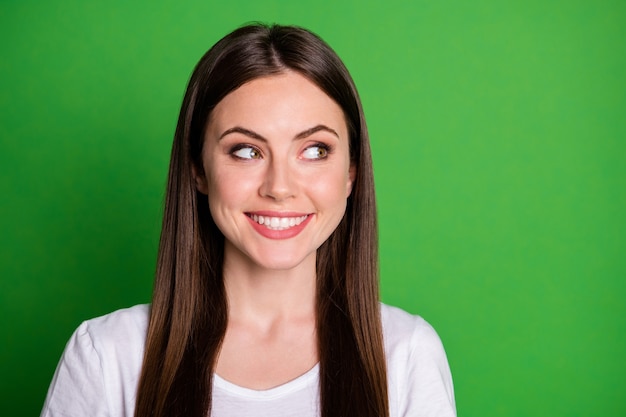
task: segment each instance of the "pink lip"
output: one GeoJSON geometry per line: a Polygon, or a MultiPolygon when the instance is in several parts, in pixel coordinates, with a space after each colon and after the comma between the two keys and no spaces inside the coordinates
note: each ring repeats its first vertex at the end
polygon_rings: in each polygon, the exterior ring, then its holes
{"type": "Polygon", "coordinates": [[[264,216],[275,217],[299,217],[304,216],[310,214],[305,212],[296,212],[288,211],[290,212],[282,211],[276,211],[263,210],[259,211],[254,211],[248,212],[245,214],[252,215],[264,216]]]}
{"type": "Polygon", "coordinates": [[[291,238],[297,236],[307,225],[313,216],[312,214],[288,212],[262,211],[246,212],[246,216],[254,229],[260,234],[266,238],[278,240],[291,238]],[[260,216],[277,217],[299,217],[307,215],[307,218],[299,224],[284,230],[272,230],[254,221],[249,215],[253,215],[252,214],[260,216]]]}

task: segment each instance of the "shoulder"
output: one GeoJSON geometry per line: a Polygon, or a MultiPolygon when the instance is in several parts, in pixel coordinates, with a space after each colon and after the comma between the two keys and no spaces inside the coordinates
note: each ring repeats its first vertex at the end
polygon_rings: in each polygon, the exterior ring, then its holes
{"type": "Polygon", "coordinates": [[[106,371],[114,363],[138,369],[142,363],[150,311],[150,305],[143,304],[123,309],[83,322],[76,331],[76,338],[83,339],[83,344],[90,343],[99,356],[106,371]]]}
{"type": "Polygon", "coordinates": [[[142,363],[149,313],[149,305],[139,305],[117,311],[103,316],[85,321],[76,329],[66,346],[50,386],[41,416],[63,415],[68,416],[106,416],[110,415],[123,416],[132,416],[134,407],[134,397],[142,363]]]}
{"type": "Polygon", "coordinates": [[[381,317],[385,349],[388,361],[390,365],[426,360],[431,360],[437,363],[448,364],[442,342],[434,328],[424,319],[420,316],[411,314],[399,308],[381,304],[381,317]]]}
{"type": "Polygon", "coordinates": [[[414,315],[398,308],[381,304],[381,316],[389,382],[390,416],[455,416],[454,394],[451,375],[445,351],[439,336],[432,326],[420,316],[414,315]]]}
{"type": "Polygon", "coordinates": [[[381,304],[381,318],[386,349],[393,351],[397,349],[413,349],[417,347],[428,350],[437,350],[442,349],[441,341],[438,335],[432,326],[420,316],[413,315],[399,308],[381,304]]]}
{"type": "Polygon", "coordinates": [[[133,338],[140,335],[144,340],[147,329],[150,311],[150,306],[147,304],[141,304],[129,308],[121,309],[105,315],[85,321],[77,328],[77,333],[88,333],[93,337],[105,340],[118,341],[123,340],[124,335],[133,338]]]}

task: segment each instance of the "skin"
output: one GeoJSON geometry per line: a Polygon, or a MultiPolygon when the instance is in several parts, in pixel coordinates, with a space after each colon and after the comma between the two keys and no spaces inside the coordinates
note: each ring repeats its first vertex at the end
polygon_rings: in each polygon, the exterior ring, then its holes
{"type": "Polygon", "coordinates": [[[235,384],[252,389],[268,389],[289,381],[311,369],[317,362],[315,323],[315,266],[317,250],[336,228],[344,214],[356,170],[350,163],[348,130],[343,112],[337,104],[313,83],[296,72],[287,71],[283,74],[255,79],[227,95],[214,109],[208,122],[203,149],[203,174],[196,174],[197,189],[208,196],[208,203],[213,218],[225,237],[224,277],[229,306],[229,322],[217,365],[217,375],[235,384]],[[254,215],[278,219],[285,217],[303,221],[300,225],[279,230],[269,229],[251,219],[254,215]]]}

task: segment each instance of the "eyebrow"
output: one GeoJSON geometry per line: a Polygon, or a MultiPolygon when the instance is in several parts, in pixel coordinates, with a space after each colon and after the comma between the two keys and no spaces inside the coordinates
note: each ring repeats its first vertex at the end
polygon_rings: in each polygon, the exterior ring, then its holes
{"type": "MultiPolygon", "coordinates": [[[[230,134],[235,133],[239,133],[249,137],[255,139],[267,142],[267,139],[261,135],[253,131],[239,126],[234,127],[226,130],[219,136],[218,141],[230,134]]],[[[320,124],[299,133],[293,139],[303,139],[312,135],[320,131],[325,131],[330,133],[339,138],[338,133],[333,129],[325,125],[320,124]]]]}

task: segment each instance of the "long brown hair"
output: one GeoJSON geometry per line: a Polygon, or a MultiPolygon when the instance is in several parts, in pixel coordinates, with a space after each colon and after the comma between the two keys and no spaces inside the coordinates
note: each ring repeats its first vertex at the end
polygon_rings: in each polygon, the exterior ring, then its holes
{"type": "Polygon", "coordinates": [[[212,109],[229,93],[253,79],[290,70],[300,73],[319,87],[343,109],[350,134],[350,157],[357,170],[346,212],[337,229],[318,250],[316,312],[320,374],[321,417],[357,416],[364,417],[388,417],[386,369],[379,307],[377,226],[372,164],[368,135],[358,92],[345,66],[331,48],[313,33],[299,27],[255,24],[237,29],[219,41],[202,57],[191,76],[181,109],[173,143],[150,319],[143,365],[138,387],[135,417],[205,416],[211,409],[212,375],[227,325],[227,305],[222,275],[224,239],[211,217],[205,198],[196,189],[192,170],[202,171],[201,154],[205,127],[212,109]]]}

